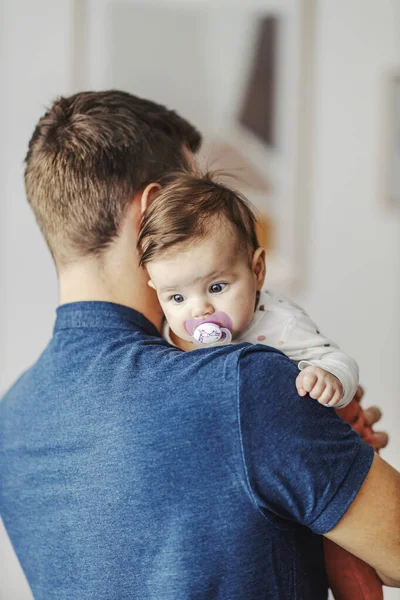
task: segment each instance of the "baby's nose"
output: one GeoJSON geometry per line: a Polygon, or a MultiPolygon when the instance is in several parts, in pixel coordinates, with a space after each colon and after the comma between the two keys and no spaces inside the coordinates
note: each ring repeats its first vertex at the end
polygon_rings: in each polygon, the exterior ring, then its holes
{"type": "Polygon", "coordinates": [[[198,302],[193,309],[192,313],[192,317],[197,319],[201,319],[206,317],[209,316],[214,313],[214,309],[213,307],[210,303],[206,302],[202,303],[203,302],[198,302]]]}

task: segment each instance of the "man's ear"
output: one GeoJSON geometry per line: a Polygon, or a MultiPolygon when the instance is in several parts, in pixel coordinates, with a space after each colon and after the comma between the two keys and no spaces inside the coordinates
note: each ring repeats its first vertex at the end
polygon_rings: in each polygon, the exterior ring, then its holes
{"type": "Polygon", "coordinates": [[[257,286],[257,291],[260,291],[264,283],[266,273],[265,252],[265,248],[260,247],[253,253],[252,264],[252,270],[256,278],[257,286]]]}
{"type": "Polygon", "coordinates": [[[154,196],[161,188],[160,184],[155,182],[148,184],[142,193],[141,198],[140,207],[141,205],[141,216],[142,216],[150,204],[154,196]]]}

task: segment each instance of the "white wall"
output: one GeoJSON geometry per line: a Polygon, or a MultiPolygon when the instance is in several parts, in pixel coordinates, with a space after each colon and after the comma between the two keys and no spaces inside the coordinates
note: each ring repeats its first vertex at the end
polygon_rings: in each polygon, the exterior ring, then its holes
{"type": "Polygon", "coordinates": [[[0,220],[2,247],[0,300],[1,304],[0,377],[0,393],[16,377],[19,372],[30,364],[41,350],[50,335],[57,301],[55,272],[48,251],[37,230],[33,217],[24,197],[23,182],[23,162],[29,139],[36,121],[54,97],[60,94],[69,93],[71,77],[70,69],[71,37],[69,0],[34,0],[2,0],[3,11],[1,43],[2,47],[0,108],[1,136],[0,188],[1,192],[0,220]]]}
{"type": "MultiPolygon", "coordinates": [[[[306,287],[298,297],[322,327],[360,362],[362,380],[368,391],[368,400],[379,404],[384,410],[383,424],[391,435],[391,445],[382,455],[400,468],[400,441],[398,433],[400,421],[400,346],[397,342],[400,332],[400,235],[400,218],[387,211],[380,193],[382,143],[381,127],[383,116],[382,79],[385,68],[400,64],[400,17],[398,0],[318,0],[318,25],[316,97],[315,158],[308,278],[306,287]]],[[[50,336],[57,299],[54,269],[24,199],[22,180],[22,163],[28,139],[39,115],[55,95],[72,91],[70,71],[72,0],[0,0],[1,17],[0,62],[1,93],[0,98],[1,139],[0,184],[0,328],[0,393],[34,360],[50,336]]],[[[0,532],[0,600],[29,600],[30,594],[4,532],[0,532]]],[[[385,599],[400,599],[398,590],[386,590],[385,599]]]]}
{"type": "Polygon", "coordinates": [[[367,391],[366,402],[381,405],[384,414],[382,425],[391,435],[390,446],[381,454],[400,469],[400,346],[398,342],[400,324],[400,216],[389,209],[382,196],[383,162],[385,137],[382,132],[385,118],[384,76],[390,68],[400,68],[400,4],[395,0],[319,0],[316,78],[317,83],[315,141],[314,148],[314,185],[308,285],[299,298],[324,330],[335,338],[360,363],[361,381],[367,391]]]}
{"type": "MultiPolygon", "coordinates": [[[[0,69],[1,92],[0,99],[0,239],[0,394],[35,359],[50,337],[57,300],[56,278],[52,263],[24,197],[22,174],[24,157],[29,139],[38,118],[56,95],[70,93],[70,70],[71,14],[69,0],[1,0],[0,69]]],[[[4,531],[0,528],[0,600],[27,600],[32,597],[4,531]]]]}
{"type": "MultiPolygon", "coordinates": [[[[400,215],[391,213],[382,197],[382,180],[384,176],[384,123],[386,115],[384,91],[384,72],[393,67],[400,68],[400,4],[395,0],[318,0],[318,28],[316,78],[316,117],[314,147],[314,188],[309,260],[310,267],[307,287],[298,297],[322,328],[359,361],[361,382],[366,388],[366,404],[378,404],[383,410],[382,427],[391,435],[389,447],[381,453],[384,458],[400,469],[400,346],[398,342],[400,330],[400,215]]],[[[385,600],[400,600],[400,590],[385,588],[385,600]]]]}

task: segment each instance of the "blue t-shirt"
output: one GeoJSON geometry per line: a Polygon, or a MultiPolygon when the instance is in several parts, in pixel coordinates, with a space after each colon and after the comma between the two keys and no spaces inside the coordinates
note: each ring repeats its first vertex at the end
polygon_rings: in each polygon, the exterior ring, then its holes
{"type": "Polygon", "coordinates": [[[369,470],[374,452],[333,411],[308,398],[300,398],[295,389],[296,368],[285,356],[272,348],[245,344],[211,348],[185,353],[166,344],[149,321],[132,309],[107,302],[81,302],[59,307],[53,338],[37,362],[14,385],[0,404],[1,477],[0,510],[7,530],[36,600],[244,600],[277,599],[318,600],[328,595],[319,534],[329,531],[348,509],[369,470]]]}

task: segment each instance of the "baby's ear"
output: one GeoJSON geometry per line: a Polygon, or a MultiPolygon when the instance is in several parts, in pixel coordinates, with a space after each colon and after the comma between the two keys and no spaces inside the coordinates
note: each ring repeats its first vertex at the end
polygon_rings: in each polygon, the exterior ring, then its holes
{"type": "Polygon", "coordinates": [[[265,252],[264,248],[260,247],[253,253],[252,265],[252,269],[257,281],[257,291],[261,290],[264,283],[266,272],[265,256],[265,252]]]}
{"type": "Polygon", "coordinates": [[[150,278],[148,281],[148,286],[152,288],[152,289],[156,291],[156,288],[154,284],[150,278]]]}

